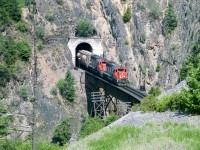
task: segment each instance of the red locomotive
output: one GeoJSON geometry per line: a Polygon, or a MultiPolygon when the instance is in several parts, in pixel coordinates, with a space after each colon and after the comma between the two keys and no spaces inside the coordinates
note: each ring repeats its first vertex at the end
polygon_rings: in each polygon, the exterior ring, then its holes
{"type": "Polygon", "coordinates": [[[80,50],[77,54],[78,59],[80,64],[87,68],[88,70],[98,74],[105,79],[110,81],[120,86],[125,86],[129,85],[128,74],[127,68],[124,66],[119,65],[113,62],[110,62],[108,61],[104,58],[94,54],[88,51],[84,50],[80,50]]]}

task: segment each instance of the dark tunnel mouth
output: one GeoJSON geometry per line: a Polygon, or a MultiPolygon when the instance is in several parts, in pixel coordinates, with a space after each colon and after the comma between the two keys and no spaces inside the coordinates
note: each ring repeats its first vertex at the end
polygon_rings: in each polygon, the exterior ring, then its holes
{"type": "Polygon", "coordinates": [[[86,50],[90,52],[93,52],[92,46],[89,44],[85,42],[84,43],[80,43],[76,48],[76,57],[75,66],[78,67],[79,67],[79,63],[77,58],[77,54],[79,51],[80,50],[86,50]]]}

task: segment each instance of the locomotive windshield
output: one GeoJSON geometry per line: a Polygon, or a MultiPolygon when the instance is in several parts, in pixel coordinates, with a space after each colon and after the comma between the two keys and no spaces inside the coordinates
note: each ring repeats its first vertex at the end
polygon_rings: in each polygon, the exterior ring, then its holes
{"type": "Polygon", "coordinates": [[[118,69],[119,72],[124,72],[124,69],[118,69]]]}
{"type": "Polygon", "coordinates": [[[104,61],[102,61],[102,64],[106,64],[106,62],[104,61]]]}

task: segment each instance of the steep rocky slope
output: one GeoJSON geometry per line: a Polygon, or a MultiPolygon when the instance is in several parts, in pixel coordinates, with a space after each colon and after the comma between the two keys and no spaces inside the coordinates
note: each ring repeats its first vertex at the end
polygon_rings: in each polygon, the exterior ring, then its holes
{"type": "MultiPolygon", "coordinates": [[[[76,23],[81,19],[85,18],[91,20],[95,27],[97,32],[97,36],[102,38],[102,44],[104,48],[104,55],[107,59],[112,60],[127,66],[129,69],[130,82],[138,88],[142,88],[147,90],[154,85],[158,85],[164,89],[174,86],[178,81],[178,75],[182,62],[186,59],[187,55],[190,50],[200,28],[199,18],[200,10],[200,0],[183,0],[179,1],[173,0],[128,0],[124,2],[117,0],[64,0],[63,5],[58,5],[55,0],[36,0],[37,4],[36,27],[42,27],[45,31],[45,36],[44,40],[37,40],[36,43],[43,43],[44,49],[38,53],[38,78],[39,88],[37,94],[38,99],[37,112],[37,126],[39,130],[38,134],[51,138],[53,132],[54,126],[66,117],[75,117],[80,122],[82,114],[86,113],[86,102],[85,93],[80,88],[80,72],[73,71],[76,77],[77,83],[77,93],[82,93],[77,95],[75,102],[71,104],[63,101],[62,97],[53,97],[50,92],[60,78],[63,78],[67,69],[73,69],[71,54],[67,45],[70,36],[74,36],[76,23]],[[178,25],[170,35],[166,36],[163,33],[163,20],[166,14],[167,7],[170,2],[173,6],[178,23],[178,25]],[[131,21],[124,23],[122,17],[129,6],[131,9],[131,21]],[[157,19],[151,17],[151,12],[156,8],[157,19]],[[155,72],[158,64],[161,66],[159,72],[155,72]],[[54,18],[49,20],[49,17],[54,18]]],[[[17,101],[16,107],[13,106],[12,113],[23,113],[29,116],[15,120],[14,124],[29,124],[32,105],[31,103],[20,100],[16,93],[19,83],[13,86],[10,82],[8,92],[11,93],[8,98],[4,99],[4,103],[11,106],[13,101],[17,101]]],[[[31,65],[27,67],[27,76],[22,82],[29,85],[31,92],[32,82],[31,76],[32,70],[31,65]]],[[[29,17],[29,12],[27,8],[23,8],[23,19],[29,24],[33,31],[32,23],[29,17]]],[[[27,34],[27,39],[33,42],[33,37],[27,34]]]]}

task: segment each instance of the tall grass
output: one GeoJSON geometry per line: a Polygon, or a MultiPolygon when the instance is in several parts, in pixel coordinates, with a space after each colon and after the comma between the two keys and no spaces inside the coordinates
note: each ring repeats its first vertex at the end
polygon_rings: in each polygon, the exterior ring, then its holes
{"type": "Polygon", "coordinates": [[[126,126],[114,127],[110,129],[104,129],[102,133],[94,134],[84,139],[73,145],[69,146],[69,148],[74,150],[79,149],[84,150],[88,149],[95,150],[135,150],[142,149],[147,150],[152,149],[156,150],[165,149],[175,150],[179,149],[181,150],[185,149],[200,150],[200,126],[194,126],[187,124],[181,124],[175,123],[167,122],[163,124],[159,124],[149,123],[141,128],[130,126],[126,126]]]}

